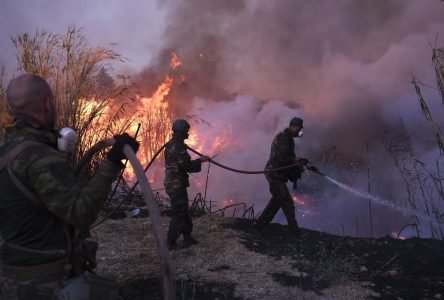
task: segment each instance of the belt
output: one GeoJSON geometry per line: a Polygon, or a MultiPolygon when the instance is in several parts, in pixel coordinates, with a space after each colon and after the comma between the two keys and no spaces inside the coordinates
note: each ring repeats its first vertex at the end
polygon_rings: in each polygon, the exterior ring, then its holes
{"type": "Polygon", "coordinates": [[[3,246],[17,250],[31,253],[35,254],[62,257],[66,257],[67,253],[66,250],[60,249],[40,250],[26,247],[13,243],[9,242],[5,242],[3,246]]]}
{"type": "Polygon", "coordinates": [[[31,266],[16,266],[1,264],[1,267],[5,275],[12,278],[22,280],[36,279],[49,276],[58,275],[63,276],[65,272],[66,261],[63,259],[44,264],[37,265],[31,266]]]}

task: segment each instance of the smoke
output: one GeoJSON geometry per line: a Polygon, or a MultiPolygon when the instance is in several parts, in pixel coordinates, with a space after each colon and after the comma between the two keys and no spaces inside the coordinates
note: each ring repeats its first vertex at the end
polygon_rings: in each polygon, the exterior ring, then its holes
{"type": "MultiPolygon", "coordinates": [[[[212,148],[214,137],[223,136],[230,141],[230,148],[223,150],[216,160],[243,169],[261,169],[265,165],[273,136],[285,127],[292,116],[301,116],[305,119],[306,137],[297,141],[297,155],[309,158],[332,176],[365,191],[368,187],[367,163],[370,158],[370,173],[371,193],[404,205],[407,198],[403,182],[381,141],[383,131],[395,132],[400,126],[400,119],[415,139],[414,150],[425,156],[426,162],[432,162],[436,155],[436,145],[428,125],[421,114],[414,90],[410,83],[412,76],[418,76],[423,82],[434,84],[435,80],[430,58],[436,37],[439,47],[444,30],[444,4],[439,1],[289,1],[274,1],[264,2],[228,0],[211,1],[193,0],[188,2],[162,1],[160,8],[164,10],[168,21],[162,41],[163,46],[151,70],[166,72],[171,52],[177,53],[183,64],[178,70],[186,79],[186,88],[174,95],[180,100],[178,106],[190,113],[198,113],[213,126],[194,124],[204,150],[212,148]]],[[[369,235],[368,203],[339,191],[321,178],[315,178],[307,174],[300,184],[302,193],[317,197],[317,203],[312,203],[316,216],[299,215],[301,225],[337,233],[345,226],[345,233],[355,234],[359,226],[361,235],[369,235]]],[[[260,211],[270,197],[265,177],[230,174],[213,166],[210,172],[209,195],[215,200],[231,199],[252,204],[260,211]]],[[[397,229],[410,221],[377,205],[374,209],[374,230],[379,236],[397,229]]],[[[426,88],[424,94],[440,122],[442,111],[437,92],[426,88]]],[[[201,192],[203,171],[194,183],[201,192]]],[[[282,214],[275,219],[282,221],[282,214]]]]}
{"type": "MultiPolygon", "coordinates": [[[[309,1],[199,0],[180,1],[168,0],[159,1],[157,5],[146,1],[108,1],[106,7],[95,2],[81,0],[76,2],[36,1],[28,3],[17,1],[1,1],[0,35],[5,42],[13,34],[43,29],[57,32],[71,24],[82,27],[91,44],[117,42],[116,50],[130,59],[129,66],[137,73],[143,65],[147,67],[136,75],[142,97],[148,95],[168,72],[179,82],[170,95],[176,110],[182,115],[196,114],[211,124],[191,123],[198,136],[203,151],[212,150],[217,137],[223,136],[230,147],[215,150],[218,161],[240,168],[258,170],[265,165],[274,135],[285,127],[291,117],[300,116],[305,120],[305,138],[296,140],[297,155],[308,158],[330,176],[362,190],[367,191],[367,142],[369,146],[371,193],[404,205],[407,196],[402,180],[381,143],[382,133],[386,130],[398,132],[401,118],[414,141],[412,147],[428,163],[434,162],[437,153],[434,138],[420,111],[414,90],[410,83],[412,76],[416,76],[426,83],[434,85],[435,81],[431,61],[431,46],[442,46],[444,5],[440,0],[417,1],[413,0],[313,0],[309,1]],[[184,63],[173,72],[169,63],[173,50],[184,63]]],[[[340,191],[321,178],[306,173],[300,184],[300,194],[311,196],[313,209],[305,212],[304,207],[298,207],[298,220],[302,226],[338,233],[344,228],[345,233],[356,234],[357,226],[361,235],[368,235],[368,204],[340,191]]],[[[270,197],[265,177],[230,174],[213,166],[210,171],[208,196],[217,202],[227,199],[254,204],[257,212],[263,208],[270,197]]],[[[373,207],[375,232],[382,235],[400,227],[409,221],[386,210],[373,207]]],[[[442,125],[442,109],[437,91],[423,87],[424,95],[437,121],[442,125]]],[[[14,53],[10,43],[1,43],[0,48],[4,62],[13,61],[14,53]]],[[[202,181],[205,177],[205,171],[193,176],[195,191],[202,191],[202,181]]],[[[283,221],[281,214],[275,220],[283,221]]]]}
{"type": "MultiPolygon", "coordinates": [[[[193,101],[191,111],[204,117],[207,123],[195,122],[191,121],[191,134],[197,136],[196,143],[199,151],[211,156],[216,155],[215,160],[223,164],[239,169],[253,171],[262,171],[269,156],[272,141],[275,135],[286,127],[293,116],[300,116],[302,111],[290,107],[282,101],[261,102],[249,96],[238,96],[233,99],[213,102],[199,98],[193,101]]],[[[369,236],[368,209],[368,200],[356,196],[340,189],[319,175],[306,171],[299,182],[299,188],[294,193],[304,204],[296,203],[299,226],[340,234],[356,235],[356,222],[358,222],[361,236],[369,236]]],[[[193,197],[198,193],[203,193],[207,187],[207,199],[217,208],[234,203],[245,203],[247,207],[253,206],[256,214],[261,212],[271,197],[268,184],[263,174],[249,175],[234,173],[213,165],[209,166],[204,164],[201,173],[190,174],[189,196],[193,197]],[[205,180],[209,173],[207,186],[205,180]]],[[[297,157],[307,157],[324,172],[348,183],[366,192],[367,186],[366,173],[359,169],[353,170],[343,167],[334,166],[328,163],[323,163],[307,151],[307,145],[316,142],[317,138],[311,129],[304,137],[295,139],[297,157]]],[[[375,235],[384,235],[403,226],[408,219],[396,210],[392,210],[373,202],[374,228],[375,235]]],[[[156,171],[157,186],[161,184],[163,167],[162,163],[156,171]]],[[[280,211],[274,220],[277,222],[287,223],[283,215],[280,211]]],[[[242,214],[243,208],[237,206],[237,216],[242,214]]],[[[227,215],[234,213],[234,209],[229,209],[227,215]]],[[[291,192],[293,186],[289,182],[288,186],[291,192]]],[[[399,186],[393,193],[400,193],[399,186]]],[[[390,185],[394,184],[392,179],[390,185]]]]}
{"type": "MultiPolygon", "coordinates": [[[[201,99],[196,100],[192,105],[197,108],[205,108],[200,110],[210,126],[199,124],[192,125],[192,132],[199,136],[198,145],[210,156],[217,155],[215,160],[238,169],[258,171],[263,170],[269,154],[271,143],[275,133],[278,129],[288,125],[286,121],[298,112],[289,108],[281,102],[262,103],[250,97],[244,96],[239,96],[232,100],[209,103],[201,99]]],[[[268,199],[268,184],[263,175],[248,175],[233,173],[215,166],[211,166],[208,190],[208,195],[212,197],[215,203],[230,199],[236,202],[242,202],[248,205],[263,205],[268,199]]],[[[202,178],[206,175],[205,169],[199,176],[193,176],[199,184],[195,189],[200,189],[203,182],[202,178]]]]}

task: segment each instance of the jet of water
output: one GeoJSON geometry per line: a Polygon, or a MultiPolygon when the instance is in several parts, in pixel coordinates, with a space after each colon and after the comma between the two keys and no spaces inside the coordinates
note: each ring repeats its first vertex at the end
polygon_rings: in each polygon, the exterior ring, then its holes
{"type": "Polygon", "coordinates": [[[414,216],[424,219],[432,223],[436,226],[441,226],[437,221],[433,220],[428,216],[422,214],[415,210],[406,208],[401,208],[389,201],[362,191],[360,191],[350,186],[325,175],[324,176],[325,178],[334,184],[342,189],[355,195],[361,198],[369,199],[373,202],[390,208],[399,212],[405,216],[409,217],[414,216]]]}

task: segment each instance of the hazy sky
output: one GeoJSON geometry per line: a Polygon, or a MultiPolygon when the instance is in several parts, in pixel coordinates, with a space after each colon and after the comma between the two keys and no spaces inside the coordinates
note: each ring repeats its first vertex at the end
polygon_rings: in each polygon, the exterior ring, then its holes
{"type": "Polygon", "coordinates": [[[69,25],[74,25],[78,28],[82,28],[91,45],[111,43],[117,43],[116,50],[129,60],[128,66],[136,70],[140,70],[142,66],[146,65],[160,45],[164,14],[158,7],[157,1],[143,0],[133,0],[129,1],[117,0],[78,0],[74,1],[62,0],[0,0],[0,56],[10,68],[14,59],[14,49],[9,37],[13,35],[26,32],[33,33],[37,29],[44,29],[53,33],[64,33],[69,25]]]}

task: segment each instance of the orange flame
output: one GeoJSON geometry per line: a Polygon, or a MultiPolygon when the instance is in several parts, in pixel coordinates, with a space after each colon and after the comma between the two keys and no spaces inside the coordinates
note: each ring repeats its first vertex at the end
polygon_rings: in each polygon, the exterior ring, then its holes
{"type": "MultiPolygon", "coordinates": [[[[115,128],[123,129],[133,136],[137,133],[137,140],[141,143],[137,156],[143,166],[146,166],[156,152],[171,136],[171,125],[173,120],[176,116],[173,113],[168,98],[175,82],[182,82],[186,80],[185,75],[175,74],[174,76],[170,74],[166,74],[162,81],[156,88],[152,95],[137,95],[135,103],[136,107],[117,113],[118,106],[113,104],[117,101],[108,101],[109,106],[105,107],[101,112],[103,114],[94,121],[101,128],[108,128],[110,123],[114,124],[115,128]]],[[[240,141],[236,142],[232,141],[232,130],[230,126],[226,126],[225,131],[208,139],[208,133],[192,129],[186,143],[200,152],[209,155],[213,155],[224,150],[226,147],[239,146],[240,141]]],[[[82,106],[84,119],[86,123],[90,115],[95,113],[96,108],[100,106],[103,108],[103,104],[92,99],[86,101],[82,106]]],[[[173,69],[179,68],[183,64],[176,53],[172,52],[170,64],[173,69]]],[[[134,180],[135,176],[134,172],[129,164],[124,173],[125,180],[134,180]]],[[[156,179],[152,172],[147,172],[148,179],[152,184],[156,179]]],[[[235,204],[233,199],[223,200],[225,206],[235,204]]],[[[203,186],[204,180],[197,185],[203,186]]],[[[92,131],[92,138],[96,132],[92,131]]],[[[203,53],[199,56],[203,57],[203,53]]]]}
{"type": "Polygon", "coordinates": [[[222,208],[224,208],[234,204],[234,200],[232,199],[224,199],[222,202],[222,208]]]}
{"type": "Polygon", "coordinates": [[[179,58],[175,52],[174,51],[171,55],[171,60],[170,64],[173,69],[175,69],[182,65],[182,61],[179,58]]]}
{"type": "Polygon", "coordinates": [[[291,195],[293,201],[295,204],[304,205],[306,204],[302,199],[294,194],[291,195]]]}
{"type": "Polygon", "coordinates": [[[394,231],[391,231],[390,236],[395,239],[403,240],[407,239],[403,236],[401,235],[398,236],[398,233],[394,231]]]}
{"type": "Polygon", "coordinates": [[[225,208],[226,207],[234,204],[234,200],[232,199],[226,199],[222,200],[222,208],[225,208]]]}
{"type": "Polygon", "coordinates": [[[198,145],[199,139],[196,133],[192,131],[191,131],[185,143],[191,147],[196,148],[197,151],[202,150],[198,145]]]}
{"type": "MultiPolygon", "coordinates": [[[[162,83],[157,88],[151,97],[144,97],[136,96],[137,102],[141,104],[138,108],[135,117],[131,130],[131,131],[134,136],[138,126],[137,123],[142,125],[137,138],[140,142],[140,147],[138,153],[138,157],[142,165],[146,165],[155,153],[171,135],[170,130],[170,125],[172,121],[172,116],[169,110],[169,103],[164,99],[170,92],[173,82],[173,77],[169,75],[166,75],[162,83]]],[[[134,177],[134,172],[131,168],[126,168],[124,175],[128,179],[134,177]]]]}

